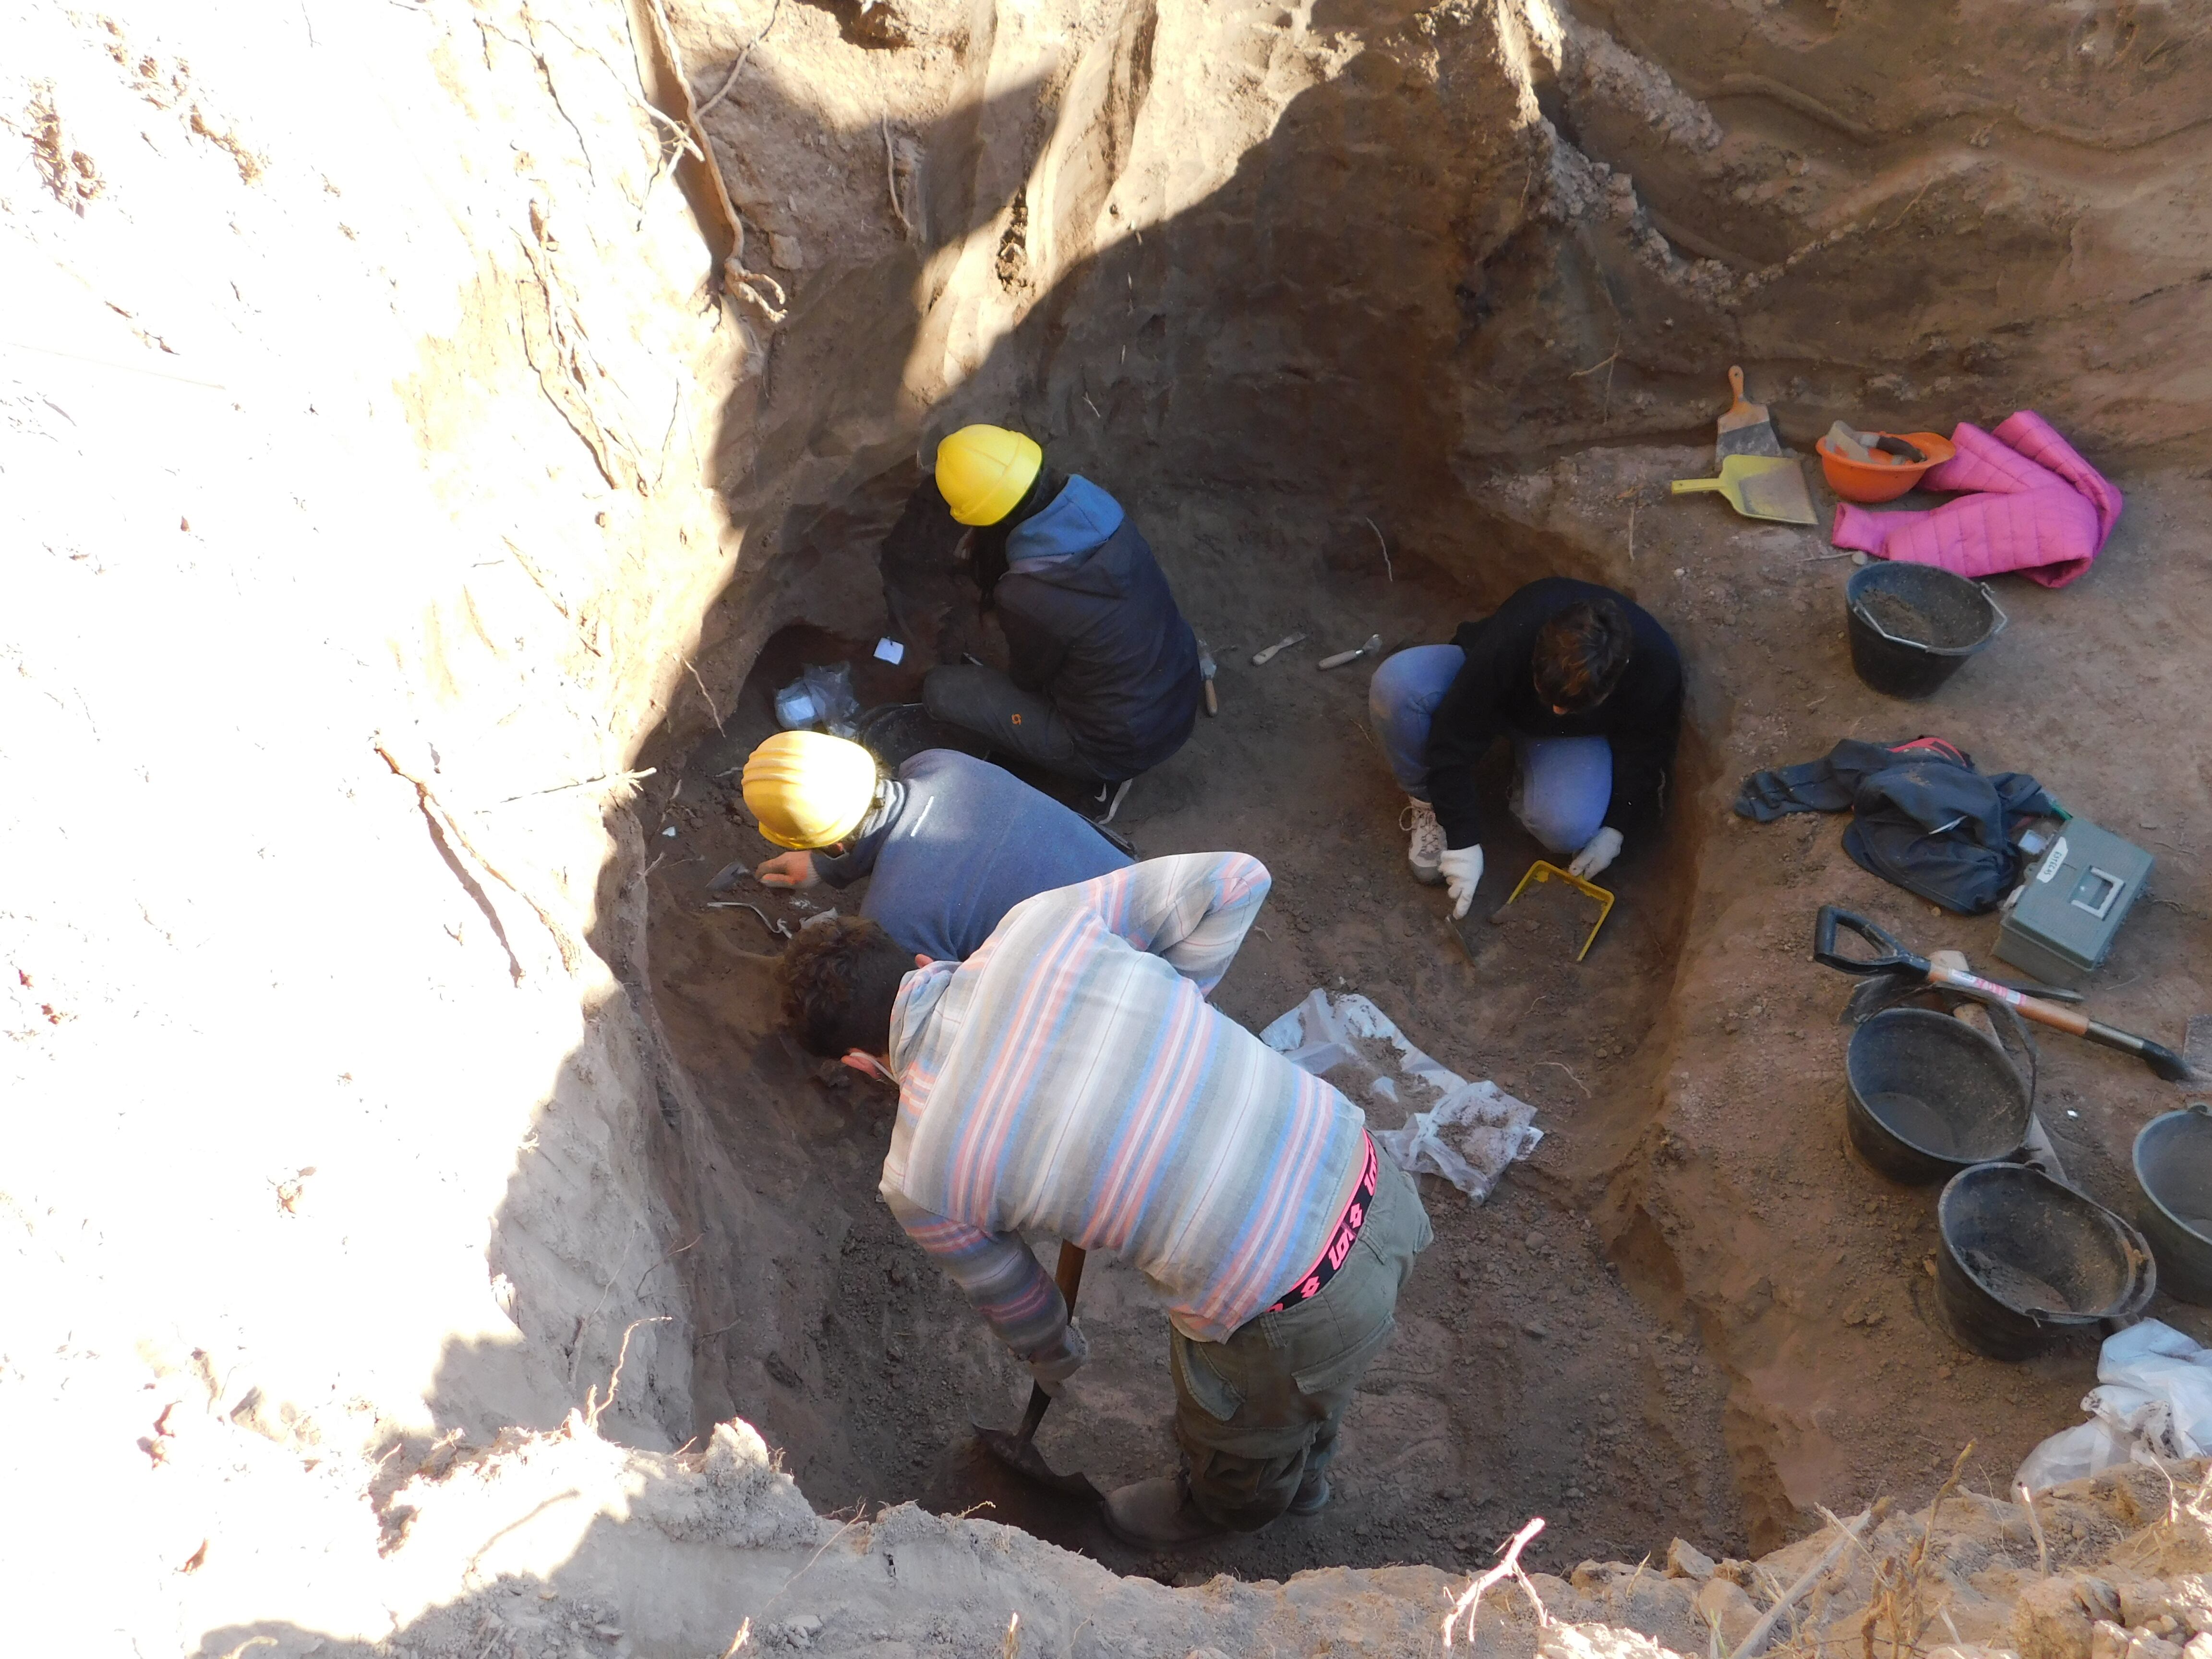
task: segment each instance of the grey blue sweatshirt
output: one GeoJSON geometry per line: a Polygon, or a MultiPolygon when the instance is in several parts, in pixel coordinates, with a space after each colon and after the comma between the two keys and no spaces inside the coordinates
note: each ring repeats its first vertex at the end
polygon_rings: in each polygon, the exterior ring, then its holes
{"type": "Polygon", "coordinates": [[[1126,867],[1132,862],[1083,817],[995,766],[957,751],[933,749],[915,755],[900,768],[890,800],[850,850],[841,856],[814,853],[816,873],[838,889],[872,876],[860,913],[875,921],[905,949],[940,960],[963,960],[977,950],[1012,907],[1037,894],[1083,882],[1126,867]]]}

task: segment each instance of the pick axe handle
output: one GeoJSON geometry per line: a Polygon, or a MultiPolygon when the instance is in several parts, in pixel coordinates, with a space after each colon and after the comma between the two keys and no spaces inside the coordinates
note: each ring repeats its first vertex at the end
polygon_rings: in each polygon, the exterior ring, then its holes
{"type": "Polygon", "coordinates": [[[2094,1022],[2079,1010],[2031,996],[1975,975],[1948,968],[1931,966],[1926,973],[1929,984],[1972,994],[2006,1004],[2027,1018],[2078,1036],[2089,1036],[2094,1022]]]}
{"type": "MultiPolygon", "coordinates": [[[[1064,1239],[1060,1245],[1054,1279],[1072,1319],[1087,1255],[1085,1249],[1064,1239]]],[[[1017,1435],[1018,1441],[1024,1443],[1032,1440],[1052,1400],[1041,1383],[1033,1384],[1032,1394],[1017,1435]]]]}
{"type": "Polygon", "coordinates": [[[1931,965],[1927,973],[1928,983],[2006,1004],[2028,1019],[2136,1057],[2163,1078],[2175,1081],[2187,1080],[2191,1073],[2179,1057],[2160,1043],[2093,1019],[2083,1011],[2034,997],[1971,974],[1931,965]]]}

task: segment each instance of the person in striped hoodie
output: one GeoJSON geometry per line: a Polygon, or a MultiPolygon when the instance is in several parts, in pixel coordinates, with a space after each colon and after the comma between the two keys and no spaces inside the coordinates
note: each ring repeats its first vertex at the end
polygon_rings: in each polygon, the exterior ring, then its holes
{"type": "Polygon", "coordinates": [[[1023,901],[964,963],[909,956],[871,921],[842,917],[801,931],[779,966],[782,1011],[803,1046],[896,1085],[899,1106],[879,1190],[910,1237],[943,1267],[1042,1385],[1054,1392],[1088,1358],[1083,1333],[1023,1235],[1033,1232],[1118,1254],[1142,1272],[1166,1302],[1182,1470],[1109,1492],[1106,1518],[1117,1534],[1144,1547],[1176,1547],[1323,1507],[1341,1419],[1361,1376],[1389,1339],[1398,1292],[1432,1233],[1411,1178],[1376,1153],[1358,1108],[1211,1006],[1206,999],[1230,964],[1271,887],[1265,866],[1241,853],[1161,858],[1023,901]]]}

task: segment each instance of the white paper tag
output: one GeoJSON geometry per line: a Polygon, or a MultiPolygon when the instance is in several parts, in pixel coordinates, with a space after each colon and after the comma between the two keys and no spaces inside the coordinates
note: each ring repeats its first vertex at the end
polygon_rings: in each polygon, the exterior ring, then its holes
{"type": "Polygon", "coordinates": [[[902,661],[906,648],[902,643],[888,637],[880,638],[872,653],[876,659],[895,665],[902,661]]]}
{"type": "Polygon", "coordinates": [[[2068,849],[2067,839],[2062,836],[2055,842],[2038,871],[2035,879],[2039,884],[2051,881],[2063,866],[2068,849]]]}

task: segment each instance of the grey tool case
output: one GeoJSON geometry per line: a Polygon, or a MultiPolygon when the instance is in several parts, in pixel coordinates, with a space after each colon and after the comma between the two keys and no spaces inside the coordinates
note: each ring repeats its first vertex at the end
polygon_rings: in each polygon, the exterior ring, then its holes
{"type": "Polygon", "coordinates": [[[2045,983],[2069,988],[2079,986],[2106,961],[2118,930],[2142,891],[2154,862],[2153,854],[2078,817],[2067,822],[2042,856],[2030,864],[2023,885],[2005,907],[1995,952],[2001,959],[2045,983]]]}

